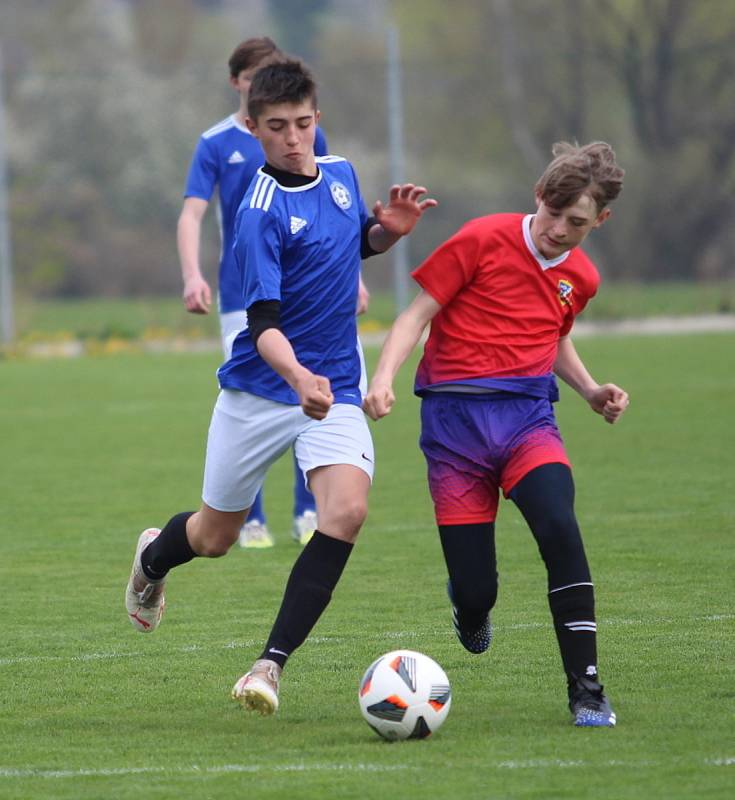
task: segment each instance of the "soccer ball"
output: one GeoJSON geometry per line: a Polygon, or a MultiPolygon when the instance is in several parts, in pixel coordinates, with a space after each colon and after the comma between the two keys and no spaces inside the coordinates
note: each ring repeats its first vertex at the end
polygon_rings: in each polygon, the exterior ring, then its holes
{"type": "Polygon", "coordinates": [[[385,654],[372,663],[365,672],[359,686],[359,702],[362,714],[370,726],[378,735],[390,741],[427,737],[443,723],[449,711],[451,703],[451,693],[449,681],[443,669],[433,660],[424,654],[409,650],[397,650],[385,654]]]}

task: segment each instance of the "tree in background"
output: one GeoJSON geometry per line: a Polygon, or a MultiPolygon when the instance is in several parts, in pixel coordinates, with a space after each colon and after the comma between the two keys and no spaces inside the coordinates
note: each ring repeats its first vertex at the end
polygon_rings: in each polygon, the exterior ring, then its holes
{"type": "MultiPolygon", "coordinates": [[[[273,35],[286,49],[308,59],[318,76],[324,124],[332,151],[346,156],[360,168],[365,197],[377,197],[388,176],[385,23],[390,17],[401,34],[407,179],[420,174],[442,205],[432,224],[418,231],[410,246],[414,264],[469,218],[494,211],[533,209],[527,190],[548,158],[551,143],[559,139],[605,139],[614,144],[627,171],[625,198],[616,208],[615,237],[600,229],[593,254],[609,277],[650,279],[732,278],[730,253],[735,245],[735,80],[735,4],[713,0],[468,0],[452,4],[439,0],[310,0],[160,0],[4,0],[0,5],[0,38],[5,64],[4,86],[14,263],[17,289],[35,295],[67,295],[177,293],[179,282],[173,233],[188,162],[203,120],[221,118],[231,112],[224,59],[239,40],[253,34],[273,35]]],[[[390,287],[390,265],[376,259],[370,270],[371,289],[390,287]]],[[[214,223],[205,231],[205,263],[217,264],[218,235],[214,223]]]]}
{"type": "Polygon", "coordinates": [[[287,52],[299,55],[310,62],[316,54],[317,40],[321,23],[332,5],[331,0],[270,0],[269,5],[271,17],[277,28],[277,40],[281,48],[287,52]]]}
{"type": "MultiPolygon", "coordinates": [[[[18,289],[37,296],[130,295],[174,291],[178,281],[174,231],[186,169],[203,118],[213,118],[227,103],[223,41],[229,36],[221,17],[209,15],[193,4],[179,3],[180,33],[174,38],[157,21],[158,4],[124,4],[85,0],[13,2],[0,7],[0,35],[12,41],[7,109],[14,263],[18,289]],[[220,70],[201,77],[193,67],[210,53],[219,58],[220,70]]],[[[213,229],[210,247],[216,248],[213,229]]]]}
{"type": "MultiPolygon", "coordinates": [[[[458,121],[455,133],[438,124],[431,150],[452,139],[466,160],[503,191],[488,193],[489,211],[519,206],[515,186],[519,174],[536,175],[553,141],[560,139],[607,139],[615,145],[627,172],[625,200],[616,211],[615,237],[601,230],[596,253],[609,275],[628,278],[660,279],[733,276],[729,253],[734,243],[731,221],[735,207],[735,80],[735,6],[715,0],[537,0],[533,3],[472,0],[451,7],[437,1],[394,0],[393,6],[405,32],[405,56],[422,91],[409,93],[409,117],[431,101],[437,119],[458,121]]],[[[450,168],[451,155],[443,155],[444,171],[450,168]]]]}
{"type": "MultiPolygon", "coordinates": [[[[635,205],[636,219],[626,219],[627,235],[634,237],[645,267],[645,276],[654,279],[723,276],[732,275],[733,221],[735,202],[735,6],[715,0],[651,0],[623,3],[606,0],[584,8],[590,25],[594,21],[593,46],[602,69],[609,71],[625,104],[633,137],[630,156],[629,184],[640,201],[635,205]]],[[[635,272],[632,264],[627,277],[635,272]]]]}

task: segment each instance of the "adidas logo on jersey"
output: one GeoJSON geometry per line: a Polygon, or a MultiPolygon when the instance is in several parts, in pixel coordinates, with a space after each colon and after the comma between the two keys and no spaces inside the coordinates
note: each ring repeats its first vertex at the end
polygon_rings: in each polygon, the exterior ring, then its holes
{"type": "Polygon", "coordinates": [[[290,219],[290,230],[292,234],[296,234],[303,228],[307,225],[307,221],[299,217],[291,216],[290,219]]]}
{"type": "Polygon", "coordinates": [[[237,149],[228,157],[228,163],[232,164],[243,163],[245,160],[241,153],[237,149]]]}

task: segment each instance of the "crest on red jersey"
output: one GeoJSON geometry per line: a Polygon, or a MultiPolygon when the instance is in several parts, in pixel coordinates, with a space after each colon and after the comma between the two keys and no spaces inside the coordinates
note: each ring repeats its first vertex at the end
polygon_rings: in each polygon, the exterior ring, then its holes
{"type": "Polygon", "coordinates": [[[560,301],[563,305],[567,305],[571,306],[571,298],[574,287],[570,281],[561,278],[558,282],[558,293],[560,301]]]}

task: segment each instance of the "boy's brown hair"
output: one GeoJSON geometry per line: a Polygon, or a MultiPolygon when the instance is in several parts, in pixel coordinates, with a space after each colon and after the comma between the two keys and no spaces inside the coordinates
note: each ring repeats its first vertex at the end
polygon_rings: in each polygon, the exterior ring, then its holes
{"type": "Polygon", "coordinates": [[[254,37],[241,42],[234,50],[228,62],[231,77],[237,78],[243,70],[248,70],[257,66],[286,60],[286,56],[278,47],[273,40],[268,37],[254,37]]]}
{"type": "Polygon", "coordinates": [[[555,209],[561,209],[573,204],[584,194],[588,194],[595,202],[599,213],[611,202],[616,199],[622,189],[624,170],[617,165],[615,152],[609,144],[599,141],[582,146],[565,142],[558,142],[552,146],[553,159],[535,185],[535,194],[548,206],[555,209]]]}
{"type": "Polygon", "coordinates": [[[248,116],[256,121],[266,106],[287,103],[296,105],[309,100],[315,110],[317,106],[316,84],[311,73],[301,61],[291,59],[286,61],[268,65],[258,70],[253,79],[248,96],[248,116]]]}

